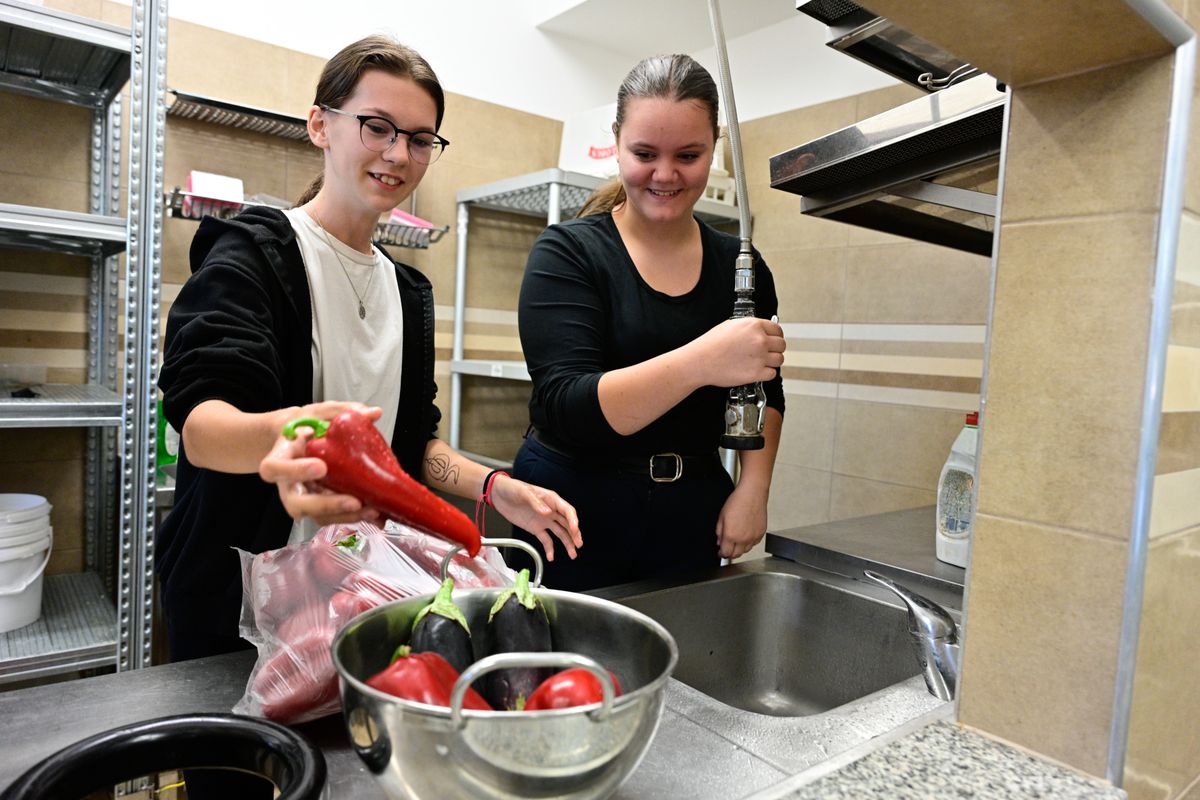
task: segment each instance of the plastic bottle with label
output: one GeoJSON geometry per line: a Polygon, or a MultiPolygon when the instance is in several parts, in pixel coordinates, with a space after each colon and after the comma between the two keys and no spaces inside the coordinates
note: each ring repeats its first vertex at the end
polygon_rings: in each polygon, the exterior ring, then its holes
{"type": "Polygon", "coordinates": [[[936,555],[939,560],[964,568],[967,564],[970,535],[973,527],[976,495],[976,452],[978,437],[978,412],[972,412],[966,415],[965,425],[956,438],[939,477],[936,508],[936,555]]]}

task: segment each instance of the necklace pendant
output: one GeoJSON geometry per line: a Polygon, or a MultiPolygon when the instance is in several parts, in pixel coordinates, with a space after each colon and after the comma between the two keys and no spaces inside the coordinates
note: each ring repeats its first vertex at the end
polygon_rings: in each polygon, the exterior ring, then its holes
{"type": "Polygon", "coordinates": [[[361,320],[365,320],[366,314],[365,306],[360,299],[358,307],[358,315],[361,320]]]}

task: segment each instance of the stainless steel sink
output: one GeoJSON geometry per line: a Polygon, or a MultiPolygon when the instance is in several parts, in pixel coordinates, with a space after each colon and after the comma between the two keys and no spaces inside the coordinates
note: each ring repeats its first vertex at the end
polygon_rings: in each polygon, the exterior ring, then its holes
{"type": "Polygon", "coordinates": [[[619,602],[642,612],[664,625],[676,639],[681,657],[673,677],[714,699],[738,709],[774,716],[795,717],[822,713],[920,674],[906,622],[906,611],[888,599],[878,599],[868,586],[838,586],[796,573],[776,571],[745,571],[721,578],[619,598],[619,602]]]}

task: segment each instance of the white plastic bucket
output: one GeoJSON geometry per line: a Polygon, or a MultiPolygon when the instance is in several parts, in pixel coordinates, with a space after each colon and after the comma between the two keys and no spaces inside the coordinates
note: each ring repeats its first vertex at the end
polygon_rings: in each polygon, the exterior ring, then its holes
{"type": "Polygon", "coordinates": [[[32,536],[44,535],[50,527],[49,516],[20,523],[7,525],[0,525],[0,548],[15,546],[32,536]]]}
{"type": "Polygon", "coordinates": [[[52,529],[48,522],[44,522],[39,525],[19,535],[11,536],[5,536],[0,539],[0,552],[10,548],[22,547],[33,543],[42,541],[52,534],[52,529]]]}
{"type": "Polygon", "coordinates": [[[48,531],[43,540],[20,546],[0,548],[0,634],[31,624],[39,618],[41,613],[43,574],[51,555],[53,537],[48,531]]]}
{"type": "Polygon", "coordinates": [[[0,493],[0,526],[6,526],[31,521],[43,516],[48,516],[51,510],[51,506],[45,497],[31,494],[6,493],[0,493]]]}

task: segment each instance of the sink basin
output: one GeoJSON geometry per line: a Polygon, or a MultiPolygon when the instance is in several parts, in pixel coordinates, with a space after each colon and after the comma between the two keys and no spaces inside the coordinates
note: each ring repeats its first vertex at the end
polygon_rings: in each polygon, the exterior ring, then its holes
{"type": "Polygon", "coordinates": [[[620,597],[614,599],[657,620],[669,630],[679,647],[679,661],[673,677],[711,698],[738,709],[778,717],[796,717],[823,713],[921,674],[907,628],[907,612],[896,603],[880,599],[873,589],[855,581],[821,581],[819,572],[759,570],[741,567],[742,571],[726,577],[620,597]]]}

